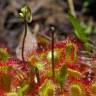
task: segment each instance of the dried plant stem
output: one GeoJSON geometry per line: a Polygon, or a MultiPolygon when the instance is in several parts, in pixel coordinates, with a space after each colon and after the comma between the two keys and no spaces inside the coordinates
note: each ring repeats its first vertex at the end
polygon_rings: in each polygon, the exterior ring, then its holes
{"type": "Polygon", "coordinates": [[[52,53],[51,51],[52,55],[52,76],[55,77],[55,69],[54,56],[54,29],[52,28],[53,29],[52,32],[52,53]]]}
{"type": "Polygon", "coordinates": [[[25,42],[27,34],[27,25],[26,16],[24,20],[25,26],[25,31],[22,44],[22,51],[21,55],[22,53],[22,58],[23,62],[25,62],[24,53],[25,46],[25,42]]]}
{"type": "Polygon", "coordinates": [[[69,7],[72,15],[75,16],[76,16],[74,6],[73,0],[68,0],[69,7]]]}

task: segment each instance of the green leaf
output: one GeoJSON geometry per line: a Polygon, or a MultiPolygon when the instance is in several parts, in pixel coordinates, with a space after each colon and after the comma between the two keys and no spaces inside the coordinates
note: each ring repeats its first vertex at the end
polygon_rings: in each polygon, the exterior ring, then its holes
{"type": "Polygon", "coordinates": [[[90,43],[89,42],[85,42],[87,43],[84,43],[84,47],[86,51],[91,52],[92,51],[92,47],[90,43]]]}
{"type": "Polygon", "coordinates": [[[66,50],[65,48],[66,52],[65,59],[66,63],[70,62],[68,63],[74,62],[74,64],[77,60],[77,51],[75,50],[75,46],[74,45],[69,43],[70,44],[66,44],[66,50]],[[71,59],[72,52],[74,52],[74,56],[73,54],[74,58],[72,59],[71,59]]]}
{"type": "Polygon", "coordinates": [[[40,93],[39,91],[40,96],[53,96],[55,89],[55,87],[52,81],[50,80],[46,80],[40,88],[40,93]]]}
{"type": "Polygon", "coordinates": [[[78,18],[76,18],[72,15],[69,13],[68,14],[69,20],[74,28],[75,32],[75,34],[77,37],[79,39],[83,42],[88,42],[89,40],[88,36],[86,35],[85,30],[81,25],[79,21],[76,19],[78,18]]]}
{"type": "Polygon", "coordinates": [[[96,95],[96,82],[91,85],[92,90],[96,95]]]}
{"type": "Polygon", "coordinates": [[[81,77],[81,73],[75,70],[68,68],[68,75],[70,76],[74,76],[72,77],[78,78],[79,77],[80,78],[81,77]]]}
{"type": "Polygon", "coordinates": [[[91,34],[93,31],[93,27],[94,26],[90,25],[86,27],[85,32],[87,34],[91,34]]]}
{"type": "Polygon", "coordinates": [[[60,69],[59,73],[56,78],[58,83],[61,85],[63,85],[67,77],[67,66],[66,65],[62,65],[64,66],[60,69]]]}
{"type": "Polygon", "coordinates": [[[30,85],[27,84],[23,85],[23,87],[20,87],[18,90],[18,92],[19,96],[24,96],[24,95],[27,90],[29,86],[30,85]]]}
{"type": "Polygon", "coordinates": [[[21,9],[21,11],[25,17],[28,13],[28,6],[24,5],[21,9]]]}
{"type": "Polygon", "coordinates": [[[16,92],[10,92],[6,94],[8,95],[6,96],[18,96],[16,92]]]}
{"type": "Polygon", "coordinates": [[[1,61],[6,62],[8,60],[9,56],[8,52],[6,52],[6,50],[2,48],[0,48],[0,60],[3,60],[1,61]]]}
{"type": "Polygon", "coordinates": [[[10,66],[4,65],[5,66],[0,66],[0,70],[1,72],[5,72],[5,73],[9,71],[11,68],[10,66]]]}
{"type": "Polygon", "coordinates": [[[71,96],[86,96],[84,91],[82,87],[82,86],[79,85],[81,84],[72,84],[71,87],[71,96]]]}
{"type": "Polygon", "coordinates": [[[37,66],[38,70],[43,71],[44,70],[44,66],[43,62],[36,62],[36,68],[37,66]]]}

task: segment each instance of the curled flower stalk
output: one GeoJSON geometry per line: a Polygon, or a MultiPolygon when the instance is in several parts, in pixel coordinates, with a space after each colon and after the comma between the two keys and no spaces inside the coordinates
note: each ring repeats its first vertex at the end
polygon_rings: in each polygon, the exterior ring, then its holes
{"type": "Polygon", "coordinates": [[[21,9],[21,12],[19,14],[22,19],[23,19],[25,26],[24,24],[25,28],[24,26],[25,31],[22,44],[22,54],[21,52],[22,56],[22,59],[25,63],[24,52],[25,47],[24,49],[25,45],[24,47],[25,43],[25,42],[27,34],[27,23],[30,23],[32,20],[31,11],[29,7],[24,5],[21,9]]]}

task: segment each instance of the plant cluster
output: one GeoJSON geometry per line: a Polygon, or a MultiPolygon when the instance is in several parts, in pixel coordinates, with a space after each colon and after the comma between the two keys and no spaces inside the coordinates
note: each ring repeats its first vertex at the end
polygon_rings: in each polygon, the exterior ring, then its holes
{"type": "Polygon", "coordinates": [[[82,27],[79,24],[75,17],[70,14],[68,14],[70,20],[72,24],[75,29],[75,34],[77,38],[76,37],[72,35],[68,36],[65,40],[56,42],[54,42],[54,28],[55,27],[51,26],[52,38],[52,43],[47,44],[43,42],[45,41],[39,42],[38,48],[34,51],[32,50],[28,56],[26,61],[24,57],[24,43],[26,38],[27,32],[27,22],[31,21],[31,12],[29,8],[29,7],[24,6],[21,10],[20,17],[24,20],[25,26],[25,33],[22,45],[22,60],[20,60],[15,57],[11,56],[6,46],[0,46],[0,96],[96,96],[96,74],[94,65],[96,64],[96,58],[91,58],[91,67],[86,63],[88,62],[83,62],[83,59],[79,55],[80,50],[82,50],[82,47],[86,49],[87,46],[87,51],[90,52],[91,46],[90,42],[82,27]],[[43,46],[40,49],[39,46],[43,46]]]}

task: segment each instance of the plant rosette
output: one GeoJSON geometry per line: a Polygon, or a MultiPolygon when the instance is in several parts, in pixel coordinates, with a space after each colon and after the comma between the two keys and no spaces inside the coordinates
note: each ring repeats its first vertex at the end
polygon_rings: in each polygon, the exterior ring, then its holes
{"type": "MultiPolygon", "coordinates": [[[[94,75],[96,74],[86,72],[86,73],[81,74],[81,76],[77,76],[76,74],[77,74],[76,72],[74,76],[72,73],[68,76],[68,83],[67,87],[74,84],[77,84],[75,85],[76,87],[78,83],[81,87],[82,85],[82,87],[79,91],[82,89],[82,93],[83,91],[85,95],[81,95],[80,96],[87,96],[89,93],[90,95],[91,96],[91,95],[94,96],[96,95],[95,90],[95,86],[96,88],[95,84],[96,78],[94,75]]],[[[75,95],[73,95],[71,96],[75,96],[75,95]]],[[[77,96],[79,96],[79,95],[76,95],[77,96]]],[[[69,92],[71,92],[70,90],[69,92]]],[[[71,87],[69,87],[69,88],[70,88],[71,87]]],[[[77,94],[77,93],[76,92],[76,94],[77,94]]]]}

